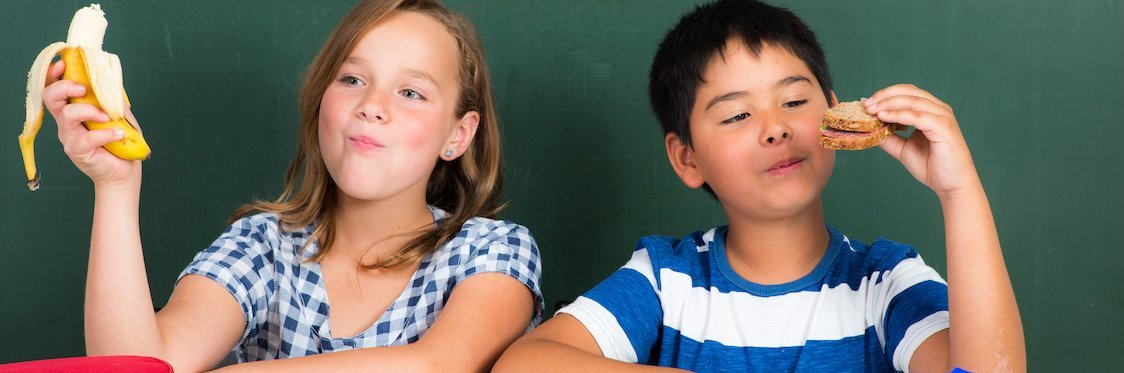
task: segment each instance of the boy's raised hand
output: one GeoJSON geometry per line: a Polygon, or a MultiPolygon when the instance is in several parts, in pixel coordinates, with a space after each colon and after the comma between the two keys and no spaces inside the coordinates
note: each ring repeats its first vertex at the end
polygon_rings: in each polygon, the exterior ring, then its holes
{"type": "Polygon", "coordinates": [[[867,112],[878,117],[882,122],[908,125],[917,129],[907,138],[895,134],[889,136],[879,144],[882,149],[900,161],[913,176],[940,196],[944,196],[978,186],[980,182],[967,145],[951,107],[930,93],[911,84],[900,84],[881,89],[864,102],[867,112]]]}
{"type": "MultiPolygon", "coordinates": [[[[140,174],[140,161],[121,160],[101,147],[105,144],[122,139],[123,133],[119,130],[88,130],[82,123],[86,121],[109,121],[108,115],[93,105],[85,104],[70,104],[67,100],[72,97],[81,97],[87,89],[78,83],[60,79],[66,66],[60,61],[52,65],[47,76],[48,87],[43,91],[43,100],[44,104],[57,123],[59,140],[63,145],[64,151],[73,163],[92,180],[96,187],[111,186],[139,186],[140,174]]],[[[133,123],[137,123],[131,111],[126,107],[126,114],[133,123]]]]}

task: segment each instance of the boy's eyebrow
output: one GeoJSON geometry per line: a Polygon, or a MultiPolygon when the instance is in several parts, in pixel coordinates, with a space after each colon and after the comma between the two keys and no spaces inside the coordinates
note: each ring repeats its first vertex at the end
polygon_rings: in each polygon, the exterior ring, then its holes
{"type": "Polygon", "coordinates": [[[735,99],[739,97],[748,94],[744,91],[737,91],[733,92],[730,92],[716,97],[710,100],[706,106],[704,111],[708,110],[719,103],[725,101],[729,101],[735,99]]]}
{"type": "Polygon", "coordinates": [[[777,82],[774,86],[774,88],[779,88],[790,85],[800,82],[806,82],[811,84],[811,80],[803,75],[794,75],[785,78],[777,82]]]}
{"type": "MultiPolygon", "coordinates": [[[[729,101],[748,94],[746,91],[736,91],[735,92],[731,92],[720,95],[710,100],[705,107],[704,111],[708,110],[719,103],[725,101],[729,101]]],[[[800,82],[812,83],[810,79],[802,75],[793,75],[780,80],[774,84],[774,88],[780,88],[800,82]]]]}

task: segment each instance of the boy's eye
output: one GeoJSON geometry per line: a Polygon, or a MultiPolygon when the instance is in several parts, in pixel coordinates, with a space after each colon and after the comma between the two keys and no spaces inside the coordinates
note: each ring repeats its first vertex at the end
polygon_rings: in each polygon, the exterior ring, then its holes
{"type": "Polygon", "coordinates": [[[793,108],[801,106],[808,102],[806,101],[808,100],[800,100],[796,101],[786,102],[783,106],[787,108],[793,108]]]}
{"type": "Polygon", "coordinates": [[[734,123],[739,122],[748,118],[751,115],[748,113],[741,113],[739,114],[734,116],[721,122],[723,124],[730,124],[734,123]]]}
{"type": "Polygon", "coordinates": [[[405,89],[399,92],[404,97],[414,100],[423,100],[426,98],[416,91],[412,89],[405,89]]]}

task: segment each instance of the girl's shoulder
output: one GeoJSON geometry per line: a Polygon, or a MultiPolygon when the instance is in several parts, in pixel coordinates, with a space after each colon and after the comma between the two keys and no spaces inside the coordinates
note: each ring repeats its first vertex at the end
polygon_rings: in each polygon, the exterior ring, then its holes
{"type": "Polygon", "coordinates": [[[250,214],[236,220],[227,227],[227,231],[242,236],[248,236],[256,234],[264,234],[272,236],[285,236],[304,237],[311,233],[314,229],[315,223],[300,227],[290,227],[283,224],[277,214],[270,212],[257,212],[259,213],[250,214]]]}
{"type": "Polygon", "coordinates": [[[299,258],[289,256],[301,256],[299,250],[313,231],[315,223],[300,227],[288,227],[283,224],[277,214],[268,212],[260,212],[245,216],[228,225],[214,245],[225,246],[248,255],[266,255],[270,257],[282,257],[292,260],[299,260],[299,258]]]}
{"type": "Polygon", "coordinates": [[[461,241],[477,245],[493,243],[501,243],[505,245],[536,247],[535,241],[529,229],[524,226],[508,220],[500,220],[483,217],[474,217],[465,221],[459,233],[455,235],[452,241],[461,241]]]}
{"type": "MultiPolygon", "coordinates": [[[[467,255],[471,257],[498,252],[505,252],[518,253],[537,262],[539,254],[537,245],[530,231],[527,227],[508,220],[501,220],[484,217],[474,217],[465,221],[459,232],[455,235],[434,254],[438,256],[451,256],[467,255]]],[[[445,212],[432,206],[435,218],[440,219],[445,217],[445,212]]]]}

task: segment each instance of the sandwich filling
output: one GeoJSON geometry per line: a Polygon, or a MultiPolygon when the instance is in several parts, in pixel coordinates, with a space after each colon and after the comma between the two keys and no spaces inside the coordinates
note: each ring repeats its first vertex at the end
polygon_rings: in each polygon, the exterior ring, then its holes
{"type": "Polygon", "coordinates": [[[820,144],[825,148],[837,150],[860,150],[875,146],[884,139],[900,128],[897,124],[889,124],[881,122],[878,118],[867,114],[860,101],[840,103],[826,112],[822,120],[820,144]]]}
{"type": "Polygon", "coordinates": [[[870,132],[862,132],[841,130],[825,126],[821,128],[821,135],[829,138],[852,139],[860,139],[869,137],[874,135],[874,134],[887,127],[887,125],[883,125],[874,131],[870,132]]]}

